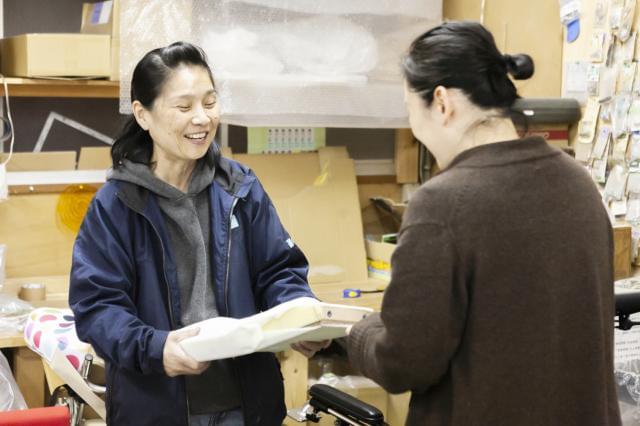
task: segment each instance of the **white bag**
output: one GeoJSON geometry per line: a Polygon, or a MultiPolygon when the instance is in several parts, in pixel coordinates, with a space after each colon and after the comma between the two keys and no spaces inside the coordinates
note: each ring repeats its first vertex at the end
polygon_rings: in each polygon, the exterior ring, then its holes
{"type": "Polygon", "coordinates": [[[27,408],[26,403],[15,381],[8,363],[4,355],[0,351],[0,411],[22,410],[27,408]]]}

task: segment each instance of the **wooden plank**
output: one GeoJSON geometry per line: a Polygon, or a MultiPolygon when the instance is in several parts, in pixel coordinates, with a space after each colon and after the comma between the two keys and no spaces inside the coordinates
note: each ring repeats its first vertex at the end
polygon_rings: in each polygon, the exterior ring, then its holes
{"type": "Polygon", "coordinates": [[[627,224],[617,224],[613,226],[614,234],[614,277],[616,280],[626,278],[632,276],[631,254],[632,238],[631,239],[632,230],[631,226],[627,224]]]}
{"type": "MultiPolygon", "coordinates": [[[[557,0],[518,1],[508,0],[485,0],[484,24],[493,34],[499,49],[504,53],[514,54],[519,53],[527,53],[533,58],[535,65],[535,74],[531,79],[515,82],[521,97],[559,97],[561,93],[562,76],[562,28],[559,17],[559,4],[557,0]]],[[[481,8],[481,0],[444,0],[443,5],[443,15],[447,20],[480,20],[481,8]]],[[[581,21],[582,28],[591,28],[581,21]]]]}
{"type": "Polygon", "coordinates": [[[357,174],[356,179],[358,185],[383,185],[390,184],[397,185],[397,177],[394,175],[370,175],[358,176],[357,174]]]}
{"type": "Polygon", "coordinates": [[[14,348],[26,346],[26,342],[24,340],[22,333],[12,333],[14,334],[0,335],[0,349],[7,348],[14,348]]]}
{"type": "Polygon", "coordinates": [[[57,218],[56,209],[60,194],[29,194],[27,195],[11,195],[7,201],[0,203],[0,234],[2,238],[2,243],[7,245],[6,273],[8,277],[19,277],[53,275],[66,275],[70,271],[72,247],[75,238],[75,234],[63,226],[57,218]]]}
{"type": "Polygon", "coordinates": [[[418,154],[419,144],[415,139],[410,129],[397,129],[395,133],[395,159],[396,181],[401,184],[418,182],[418,154]]]}
{"type": "MultiPolygon", "coordinates": [[[[284,378],[285,396],[285,402],[287,409],[298,408],[303,407],[307,400],[308,359],[298,352],[293,350],[289,350],[278,354],[281,367],[281,372],[284,378]]],[[[293,425],[298,424],[287,418],[284,425],[293,425]]]]}
{"type": "Polygon", "coordinates": [[[16,382],[29,408],[43,407],[45,404],[45,377],[41,357],[26,347],[21,347],[16,349],[14,356],[14,374],[16,382]]]}
{"type": "MultiPolygon", "coordinates": [[[[8,172],[27,171],[44,171],[67,170],[74,170],[76,167],[76,151],[50,151],[48,152],[14,152],[9,162],[6,167],[8,172]]],[[[4,160],[8,154],[2,154],[1,157],[4,160]]]]}
{"type": "Polygon", "coordinates": [[[387,394],[387,414],[385,417],[385,421],[390,425],[400,425],[405,424],[408,413],[408,408],[410,400],[411,394],[409,391],[401,394],[387,394]]]}
{"type": "Polygon", "coordinates": [[[343,290],[346,288],[357,288],[363,290],[378,290],[386,287],[389,283],[379,280],[370,278],[364,281],[337,283],[324,283],[312,284],[311,288],[315,296],[321,301],[329,303],[333,303],[372,308],[376,311],[380,311],[384,292],[374,293],[366,293],[357,298],[343,298],[343,290]]]}
{"type": "Polygon", "coordinates": [[[112,147],[108,146],[103,147],[82,147],[80,150],[77,170],[82,170],[107,169],[112,166],[112,162],[110,152],[112,147]]]}
{"type": "MultiPolygon", "coordinates": [[[[116,81],[94,80],[61,80],[35,79],[8,77],[7,79],[9,94],[13,97],[62,97],[85,98],[119,98],[119,83],[116,81]]],[[[4,93],[4,88],[0,83],[0,93],[4,93]]]]}

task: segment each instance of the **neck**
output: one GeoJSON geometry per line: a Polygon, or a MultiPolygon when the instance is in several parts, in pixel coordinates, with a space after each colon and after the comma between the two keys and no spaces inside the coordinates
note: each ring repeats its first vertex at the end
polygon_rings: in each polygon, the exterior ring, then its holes
{"type": "Polygon", "coordinates": [[[161,158],[155,158],[155,167],[152,169],[155,176],[167,183],[186,193],[188,188],[191,177],[196,164],[196,160],[182,161],[168,161],[161,158]]]}
{"type": "Polygon", "coordinates": [[[476,120],[470,124],[457,145],[448,154],[442,163],[438,161],[439,165],[443,168],[447,166],[456,156],[465,151],[479,146],[519,139],[519,136],[511,119],[503,117],[495,117],[480,121],[476,120]]]}
{"type": "Polygon", "coordinates": [[[457,153],[478,146],[507,141],[516,139],[519,137],[511,118],[492,118],[488,123],[481,122],[475,125],[472,125],[464,135],[459,146],[461,150],[457,153]]]}

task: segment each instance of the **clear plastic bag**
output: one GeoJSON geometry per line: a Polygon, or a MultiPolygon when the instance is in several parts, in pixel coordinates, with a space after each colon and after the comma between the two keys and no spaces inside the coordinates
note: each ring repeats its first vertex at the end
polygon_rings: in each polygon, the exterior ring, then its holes
{"type": "MultiPolygon", "coordinates": [[[[615,331],[615,350],[614,354],[615,364],[615,379],[618,386],[618,394],[619,404],[623,425],[628,426],[640,426],[640,327],[637,326],[625,331],[617,329],[615,331]]],[[[640,289],[640,280],[633,278],[616,281],[616,287],[629,290],[640,289]]],[[[635,322],[640,321],[640,314],[634,314],[630,316],[630,320],[635,322]]]]}
{"type": "Polygon", "coordinates": [[[34,308],[32,305],[14,296],[6,294],[0,293],[0,334],[13,334],[22,332],[23,330],[29,314],[34,308]]]}
{"type": "Polygon", "coordinates": [[[8,363],[4,355],[0,351],[0,411],[22,410],[27,408],[26,403],[15,381],[8,363]]]}
{"type": "Polygon", "coordinates": [[[130,113],[130,80],[133,67],[147,51],[178,40],[190,41],[201,46],[207,54],[215,77],[221,108],[221,122],[246,126],[384,127],[408,127],[407,113],[403,101],[400,63],[410,44],[418,36],[442,21],[442,0],[405,0],[394,2],[383,0],[256,0],[211,2],[206,0],[149,1],[121,0],[121,40],[135,38],[136,43],[122,43],[120,60],[120,113],[130,113]]]}

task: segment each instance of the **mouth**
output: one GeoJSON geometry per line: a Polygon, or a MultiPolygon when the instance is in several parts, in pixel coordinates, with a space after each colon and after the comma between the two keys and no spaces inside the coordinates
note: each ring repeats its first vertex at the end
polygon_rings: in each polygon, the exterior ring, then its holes
{"type": "Polygon", "coordinates": [[[206,142],[209,132],[196,132],[198,133],[193,133],[185,134],[184,136],[190,143],[197,144],[203,144],[206,142]]]}

